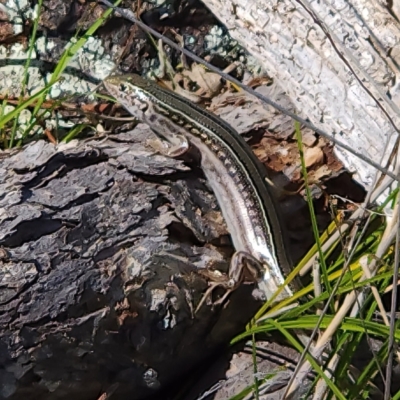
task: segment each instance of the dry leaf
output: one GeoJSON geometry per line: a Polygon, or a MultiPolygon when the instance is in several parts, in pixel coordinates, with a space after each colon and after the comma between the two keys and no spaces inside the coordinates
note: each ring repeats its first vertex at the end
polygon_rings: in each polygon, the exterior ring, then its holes
{"type": "Polygon", "coordinates": [[[222,86],[221,79],[220,75],[210,72],[206,71],[203,67],[198,64],[193,64],[191,71],[184,71],[182,74],[188,77],[191,81],[196,83],[200,87],[200,91],[195,92],[203,97],[210,97],[214,94],[219,92],[222,86]]]}
{"type": "Polygon", "coordinates": [[[181,87],[178,82],[181,80],[181,75],[177,74],[174,79],[175,86],[172,82],[166,80],[162,80],[162,84],[169,89],[174,92],[196,104],[200,103],[201,99],[196,93],[192,92],[189,91],[181,87]]]}
{"type": "Polygon", "coordinates": [[[312,147],[314,148],[310,148],[306,149],[304,159],[305,157],[305,163],[307,168],[320,163],[323,161],[323,157],[324,157],[322,150],[318,147],[312,147]]]}
{"type": "Polygon", "coordinates": [[[327,165],[323,165],[317,169],[313,174],[314,181],[318,182],[322,180],[322,178],[332,175],[332,171],[330,169],[327,165]]]}
{"type": "Polygon", "coordinates": [[[306,128],[303,128],[301,132],[302,134],[302,140],[303,144],[310,148],[314,146],[317,140],[314,131],[311,130],[306,128]]]}

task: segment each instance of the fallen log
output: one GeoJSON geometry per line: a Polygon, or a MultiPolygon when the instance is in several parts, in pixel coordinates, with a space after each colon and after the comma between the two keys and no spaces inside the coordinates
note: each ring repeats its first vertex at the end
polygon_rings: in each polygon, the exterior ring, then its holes
{"type": "Polygon", "coordinates": [[[217,204],[200,171],[187,167],[185,163],[156,154],[143,144],[151,131],[141,123],[131,132],[101,139],[93,139],[56,146],[42,141],[30,144],[20,151],[2,152],[0,161],[1,209],[0,230],[1,260],[0,399],[97,399],[101,394],[112,392],[117,399],[139,399],[153,394],[187,372],[242,330],[259,305],[252,295],[255,285],[243,285],[230,296],[225,307],[214,307],[208,302],[195,314],[195,309],[208,285],[206,278],[198,272],[218,263],[218,270],[227,270],[232,248],[219,242],[221,237],[226,241],[227,230],[217,208],[217,204]]]}

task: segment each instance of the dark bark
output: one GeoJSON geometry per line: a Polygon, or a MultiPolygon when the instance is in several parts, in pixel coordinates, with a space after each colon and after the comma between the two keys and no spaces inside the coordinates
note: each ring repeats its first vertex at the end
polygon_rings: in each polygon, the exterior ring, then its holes
{"type": "Polygon", "coordinates": [[[72,143],[57,147],[43,141],[28,145],[21,151],[3,153],[0,162],[1,258],[0,399],[97,399],[102,393],[112,391],[116,399],[138,399],[153,394],[175,378],[187,372],[242,329],[259,304],[252,297],[253,285],[244,285],[230,296],[227,307],[213,307],[208,303],[195,315],[194,310],[207,286],[207,281],[198,271],[210,266],[211,261],[226,271],[232,248],[215,245],[226,230],[213,196],[200,172],[194,172],[181,161],[157,155],[142,144],[150,131],[145,125],[139,125],[133,132],[117,136],[72,143]]]}

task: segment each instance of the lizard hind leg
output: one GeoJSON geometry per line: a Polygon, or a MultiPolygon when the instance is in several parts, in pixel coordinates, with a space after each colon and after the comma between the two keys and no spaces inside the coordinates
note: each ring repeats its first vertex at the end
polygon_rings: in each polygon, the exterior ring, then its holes
{"type": "Polygon", "coordinates": [[[243,282],[259,282],[262,280],[264,267],[260,262],[248,253],[243,251],[239,251],[234,253],[231,260],[228,273],[224,278],[213,281],[212,277],[209,273],[210,280],[209,287],[198,304],[195,313],[200,309],[207,299],[211,296],[213,291],[218,287],[223,287],[226,291],[223,296],[211,305],[214,306],[224,303],[230,294],[238,288],[243,282]]]}

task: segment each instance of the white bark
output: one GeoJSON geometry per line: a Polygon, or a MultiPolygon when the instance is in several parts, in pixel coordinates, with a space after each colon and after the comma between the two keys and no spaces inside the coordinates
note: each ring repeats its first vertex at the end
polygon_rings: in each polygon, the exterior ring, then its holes
{"type": "MultiPolygon", "coordinates": [[[[400,103],[399,78],[400,52],[399,41],[400,37],[399,8],[397,2],[390,10],[377,0],[320,0],[316,1],[274,0],[202,0],[228,28],[232,37],[239,41],[251,54],[257,58],[268,73],[285,91],[297,108],[300,116],[307,118],[318,127],[330,133],[340,135],[340,139],[358,151],[379,162],[383,156],[387,142],[386,159],[397,135],[396,127],[400,126],[400,103]],[[313,20],[321,21],[321,26],[313,20]]],[[[361,183],[368,186],[375,172],[373,168],[336,146],[337,154],[349,169],[356,172],[361,183]]]]}

